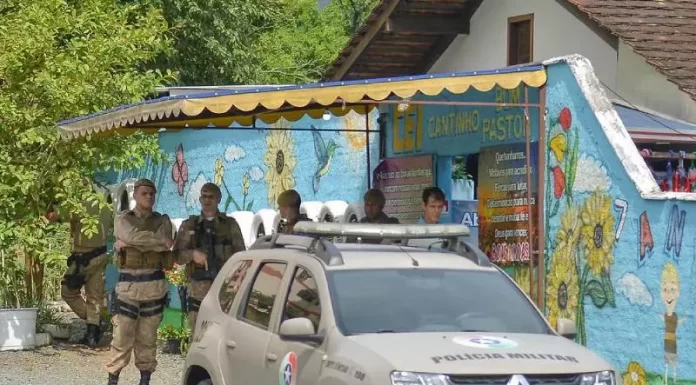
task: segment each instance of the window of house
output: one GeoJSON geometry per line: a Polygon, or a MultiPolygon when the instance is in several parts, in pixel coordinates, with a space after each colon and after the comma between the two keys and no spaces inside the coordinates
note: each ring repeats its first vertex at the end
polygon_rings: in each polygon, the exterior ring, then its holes
{"type": "Polygon", "coordinates": [[[303,317],[309,319],[313,324],[317,333],[321,316],[321,311],[319,295],[316,281],[307,270],[301,267],[297,267],[287,297],[283,314],[283,321],[290,319],[303,317]]]}
{"type": "Polygon", "coordinates": [[[231,269],[229,274],[224,280],[219,292],[219,303],[223,312],[228,313],[230,310],[243,281],[246,276],[248,271],[252,264],[252,260],[243,260],[236,263],[231,269]]]}
{"type": "Polygon", "coordinates": [[[251,291],[249,294],[246,305],[241,316],[245,319],[265,328],[268,328],[275,300],[279,290],[283,276],[287,267],[285,263],[273,262],[261,264],[252,286],[251,291]]]}
{"type": "Polygon", "coordinates": [[[511,66],[519,64],[529,63],[533,61],[533,36],[534,14],[517,16],[508,18],[508,60],[507,65],[511,66]]]}

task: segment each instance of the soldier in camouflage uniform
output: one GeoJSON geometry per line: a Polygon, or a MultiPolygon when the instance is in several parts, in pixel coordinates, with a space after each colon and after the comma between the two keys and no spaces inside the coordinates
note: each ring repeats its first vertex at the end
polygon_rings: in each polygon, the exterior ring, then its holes
{"type": "MultiPolygon", "coordinates": [[[[97,203],[84,202],[85,208],[89,215],[95,215],[98,219],[97,232],[89,236],[82,233],[81,217],[61,211],[58,213],[50,209],[47,218],[54,222],[69,220],[72,240],[72,251],[67,260],[68,267],[61,283],[61,296],[66,303],[77,316],[86,321],[87,331],[83,342],[91,346],[98,345],[101,335],[100,322],[104,307],[104,291],[105,281],[104,272],[108,259],[106,243],[108,237],[113,228],[113,211],[111,206],[100,209],[97,203]],[[81,296],[81,290],[84,286],[85,298],[81,296]]],[[[111,204],[110,195],[107,200],[111,204]]]]}
{"type": "Polygon", "coordinates": [[[294,233],[294,227],[297,222],[302,221],[311,221],[305,214],[300,214],[301,198],[298,192],[292,189],[283,192],[277,197],[277,202],[282,220],[279,232],[289,234],[294,233]]]}
{"type": "Polygon", "coordinates": [[[383,193],[378,189],[370,189],[365,193],[363,198],[364,202],[364,208],[366,216],[360,220],[360,223],[370,223],[393,224],[400,224],[399,220],[396,218],[390,217],[383,212],[384,207],[386,203],[386,199],[383,193]]]}
{"type": "MultiPolygon", "coordinates": [[[[396,218],[390,217],[382,211],[386,203],[386,199],[381,190],[372,188],[363,195],[364,207],[366,216],[360,219],[360,223],[394,224],[400,224],[399,220],[396,218]]],[[[370,244],[391,243],[379,238],[370,238],[366,237],[361,239],[361,242],[370,244]]],[[[353,237],[348,237],[346,241],[348,243],[353,243],[357,242],[357,238],[353,237]]]]}
{"type": "Polygon", "coordinates": [[[153,211],[156,191],[154,183],[147,179],[139,179],[134,186],[135,209],[120,212],[115,219],[115,242],[114,247],[117,251],[114,261],[119,269],[119,278],[116,288],[116,297],[112,320],[113,328],[113,338],[111,346],[111,357],[105,368],[109,374],[108,385],[116,385],[121,371],[130,362],[131,354],[135,354],[135,365],[141,372],[140,385],[149,385],[151,375],[157,367],[156,352],[157,329],[162,319],[168,291],[168,286],[163,269],[170,269],[173,265],[170,250],[173,246],[171,221],[167,215],[153,211]]]}
{"type": "Polygon", "coordinates": [[[201,215],[193,215],[183,222],[179,228],[174,247],[174,251],[177,261],[182,264],[187,264],[186,270],[189,281],[187,288],[187,294],[188,300],[183,299],[188,311],[188,318],[192,338],[195,330],[197,315],[201,304],[217,274],[229,257],[235,253],[246,249],[242,233],[236,220],[217,210],[221,200],[221,191],[215,183],[206,183],[201,189],[199,201],[202,209],[201,215]]]}

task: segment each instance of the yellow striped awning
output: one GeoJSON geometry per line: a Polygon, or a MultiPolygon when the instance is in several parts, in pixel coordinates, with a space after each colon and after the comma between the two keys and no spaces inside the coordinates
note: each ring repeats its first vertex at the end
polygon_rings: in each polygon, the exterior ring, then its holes
{"type": "Polygon", "coordinates": [[[542,65],[528,65],[495,70],[438,74],[287,86],[275,86],[216,91],[164,97],[126,105],[57,123],[57,128],[63,138],[70,139],[100,134],[114,133],[129,134],[139,130],[149,133],[156,133],[160,128],[174,129],[242,126],[251,127],[259,120],[267,124],[275,123],[281,118],[291,121],[296,121],[307,115],[313,118],[320,118],[327,109],[335,116],[342,116],[353,110],[363,114],[376,107],[369,101],[381,101],[391,97],[410,98],[419,92],[428,96],[435,96],[446,90],[455,94],[462,94],[472,87],[479,91],[486,92],[497,86],[507,89],[517,88],[522,82],[530,87],[539,87],[546,83],[546,72],[542,65]]]}

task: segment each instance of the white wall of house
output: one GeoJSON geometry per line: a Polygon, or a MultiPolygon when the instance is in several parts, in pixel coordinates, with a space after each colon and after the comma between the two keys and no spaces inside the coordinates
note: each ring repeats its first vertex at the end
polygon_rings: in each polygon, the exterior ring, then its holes
{"type": "Polygon", "coordinates": [[[509,17],[534,13],[534,61],[542,61],[550,58],[572,54],[580,54],[590,60],[598,77],[608,88],[608,96],[618,100],[625,99],[633,104],[696,124],[696,103],[684,93],[624,44],[620,42],[618,50],[596,33],[592,28],[554,0],[492,0],[483,2],[471,20],[470,35],[459,35],[429,71],[434,72],[465,71],[505,67],[507,63],[507,21],[509,17]]]}
{"type": "Polygon", "coordinates": [[[689,95],[678,89],[678,87],[645,61],[643,57],[635,53],[631,47],[623,43],[619,43],[618,54],[617,87],[617,93],[631,104],[653,110],[669,116],[678,118],[685,121],[696,123],[696,103],[689,95]]]}

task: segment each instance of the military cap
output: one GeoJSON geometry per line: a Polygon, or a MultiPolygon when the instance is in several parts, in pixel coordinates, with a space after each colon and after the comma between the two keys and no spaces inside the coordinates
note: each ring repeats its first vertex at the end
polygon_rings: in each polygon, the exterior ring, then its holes
{"type": "Polygon", "coordinates": [[[135,182],[134,186],[134,190],[138,188],[139,187],[149,187],[153,189],[156,193],[157,190],[154,183],[151,180],[144,178],[135,182]]]}
{"type": "Polygon", "coordinates": [[[221,191],[219,187],[214,183],[210,182],[204,184],[201,188],[201,193],[204,192],[208,192],[216,194],[216,196],[221,197],[221,191]]]}
{"type": "Polygon", "coordinates": [[[379,205],[384,206],[386,202],[386,199],[384,195],[381,190],[374,188],[369,190],[364,194],[363,200],[367,202],[375,203],[379,205]]]}
{"type": "Polygon", "coordinates": [[[298,192],[293,189],[283,191],[278,197],[277,202],[278,206],[291,207],[295,207],[299,208],[301,204],[301,198],[298,192]]]}

